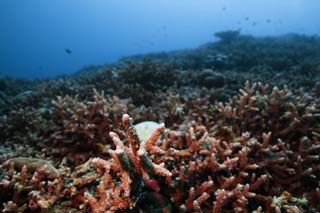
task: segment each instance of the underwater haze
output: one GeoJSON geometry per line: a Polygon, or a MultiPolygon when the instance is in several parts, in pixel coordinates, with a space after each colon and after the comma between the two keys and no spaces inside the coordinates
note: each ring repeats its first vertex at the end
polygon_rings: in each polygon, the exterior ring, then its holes
{"type": "Polygon", "coordinates": [[[0,43],[0,76],[10,76],[22,78],[29,78],[50,77],[65,74],[69,74],[89,65],[101,65],[115,62],[122,57],[136,54],[192,48],[214,40],[213,34],[219,31],[240,29],[242,34],[248,34],[257,36],[274,35],[293,33],[312,35],[320,33],[320,24],[319,20],[320,2],[316,0],[271,0],[267,1],[247,0],[161,0],[157,1],[153,0],[94,0],[90,1],[80,0],[57,1],[41,0],[20,1],[16,0],[1,0],[0,5],[0,24],[1,28],[0,43]]]}

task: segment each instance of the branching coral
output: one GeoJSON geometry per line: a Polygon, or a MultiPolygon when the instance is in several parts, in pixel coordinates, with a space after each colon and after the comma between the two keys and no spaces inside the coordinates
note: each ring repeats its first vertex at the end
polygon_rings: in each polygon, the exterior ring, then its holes
{"type": "MultiPolygon", "coordinates": [[[[128,115],[123,115],[123,124],[129,137],[129,142],[126,146],[115,133],[109,133],[116,145],[116,150],[110,150],[114,165],[108,166],[118,172],[118,176],[123,175],[127,178],[122,178],[119,186],[127,195],[131,194],[131,199],[137,192],[142,193],[141,188],[129,191],[128,182],[136,183],[142,178],[147,186],[145,179],[149,180],[151,175],[158,180],[162,187],[160,189],[161,196],[168,197],[177,209],[184,211],[207,211],[211,209],[216,212],[233,208],[236,212],[258,210],[262,208],[268,211],[283,207],[271,205],[272,201],[271,194],[280,193],[279,186],[289,189],[279,181],[275,180],[278,175],[276,171],[267,169],[265,165],[269,164],[276,168],[284,164],[284,159],[280,157],[283,150],[279,150],[269,143],[271,137],[271,133],[261,135],[262,141],[259,141],[246,132],[237,140],[221,140],[209,135],[206,128],[195,123],[190,123],[188,132],[166,131],[161,140],[159,136],[165,127],[161,125],[154,132],[147,142],[140,142],[128,115]],[[275,159],[269,159],[265,157],[266,153],[280,156],[275,159]],[[183,193],[188,188],[189,194],[183,193]],[[167,183],[167,188],[162,184],[167,183]],[[281,185],[274,185],[276,183],[281,185]]],[[[304,210],[305,206],[297,205],[296,209],[304,210]]],[[[141,205],[141,200],[135,204],[141,205]]],[[[95,208],[97,201],[91,207],[95,208]]],[[[133,208],[140,208],[139,205],[133,208]]]]}
{"type": "MultiPolygon", "coordinates": [[[[72,98],[68,96],[64,97],[58,97],[58,99],[52,102],[53,106],[52,112],[52,116],[50,119],[50,125],[47,130],[48,136],[44,138],[44,141],[48,143],[53,143],[53,145],[49,151],[57,153],[57,155],[63,156],[72,154],[71,160],[83,162],[89,158],[89,153],[84,153],[88,150],[95,152],[105,152],[104,146],[111,143],[111,139],[107,133],[112,130],[116,132],[120,124],[121,124],[119,114],[121,114],[127,110],[127,103],[118,99],[117,97],[106,97],[103,92],[99,94],[95,89],[92,102],[90,100],[83,102],[76,97],[72,98]],[[78,160],[76,160],[75,151],[78,156],[78,160]]],[[[79,164],[75,162],[76,165],[79,164]]]]}
{"type": "Polygon", "coordinates": [[[53,103],[54,107],[51,118],[40,118],[36,123],[53,123],[47,131],[41,130],[37,135],[38,140],[43,138],[32,158],[21,158],[16,150],[13,156],[8,155],[2,159],[0,188],[3,211],[15,211],[61,209],[76,209],[83,212],[126,211],[171,211],[216,212],[232,210],[238,212],[267,212],[283,210],[314,211],[304,203],[315,208],[319,208],[317,201],[320,197],[319,183],[320,173],[318,152],[320,148],[319,107],[317,100],[299,91],[290,91],[285,87],[281,89],[274,88],[270,90],[267,85],[247,83],[239,94],[225,103],[211,103],[196,91],[185,98],[174,98],[169,94],[162,104],[171,113],[163,113],[164,108],[156,109],[149,114],[135,109],[131,112],[139,119],[148,118],[151,114],[156,117],[161,112],[163,117],[178,116],[182,121],[170,120],[172,129],[166,129],[163,123],[155,126],[148,134],[150,138],[141,140],[136,130],[131,117],[123,112],[132,108],[116,98],[110,98],[95,91],[94,100],[85,102],[71,97],[59,98],[53,103]],[[172,115],[172,109],[183,106],[183,114],[172,115]],[[83,153],[86,149],[90,149],[82,160],[77,160],[77,153],[83,153]],[[54,150],[60,152],[61,156],[57,158],[54,150]],[[284,198],[286,190],[290,198],[284,198]],[[100,151],[95,151],[97,143],[100,151]],[[44,153],[40,155],[39,146],[44,153]],[[53,160],[54,164],[49,163],[48,159],[53,160]],[[174,100],[171,107],[170,99],[174,100]]]}
{"type": "Polygon", "coordinates": [[[238,133],[249,129],[253,133],[260,131],[272,132],[272,137],[275,138],[280,137],[293,138],[299,134],[307,132],[311,133],[309,124],[318,120],[320,115],[318,110],[315,105],[310,96],[306,95],[297,95],[293,96],[292,92],[285,87],[281,90],[276,87],[273,88],[271,94],[267,94],[268,85],[254,84],[251,86],[247,81],[245,88],[240,91],[241,95],[225,105],[221,103],[218,105],[218,109],[222,114],[224,120],[234,126],[232,128],[238,131],[238,133]]]}
{"type": "Polygon", "coordinates": [[[91,161],[97,168],[99,170],[103,169],[104,171],[102,177],[94,195],[85,192],[85,197],[88,201],[91,207],[94,212],[101,212],[109,210],[116,211],[114,210],[128,209],[134,205],[134,201],[140,194],[143,186],[143,182],[149,181],[151,175],[156,175],[169,177],[172,175],[168,170],[164,168],[164,164],[157,165],[151,161],[146,151],[146,147],[149,147],[148,143],[151,143],[159,137],[159,131],[163,128],[163,124],[154,133],[147,142],[143,141],[141,142],[132,123],[131,119],[126,113],[122,118],[122,122],[127,134],[129,142],[127,146],[122,142],[117,134],[113,132],[109,133],[116,146],[116,150],[108,150],[112,158],[109,162],[100,158],[95,158],[91,161]],[[119,185],[115,183],[119,181],[119,185]],[[117,174],[114,176],[111,174],[117,174]]]}
{"type": "Polygon", "coordinates": [[[21,87],[15,88],[16,81],[8,79],[0,80],[0,136],[0,211],[7,212],[109,212],[220,212],[319,212],[320,181],[320,118],[319,79],[317,38],[310,39],[296,36],[282,37],[273,41],[268,38],[257,39],[240,35],[232,31],[227,41],[203,46],[198,49],[150,56],[155,58],[162,57],[173,62],[173,66],[159,62],[146,61],[88,68],[79,75],[25,83],[21,87]],[[153,126],[145,133],[141,133],[140,128],[146,121],[152,121],[153,126]],[[302,52],[311,54],[300,60],[302,53],[288,52],[287,48],[301,48],[302,52]],[[269,45],[276,48],[269,50],[269,45]],[[269,57],[275,54],[280,57],[269,57]],[[269,82],[264,84],[258,81],[269,82]]]}

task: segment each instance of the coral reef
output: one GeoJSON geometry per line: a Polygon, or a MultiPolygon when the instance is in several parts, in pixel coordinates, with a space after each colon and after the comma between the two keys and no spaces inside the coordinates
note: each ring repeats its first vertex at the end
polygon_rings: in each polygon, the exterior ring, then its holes
{"type": "Polygon", "coordinates": [[[316,54],[313,46],[320,45],[318,37],[291,36],[276,38],[256,38],[240,35],[238,31],[219,33],[221,41],[183,52],[164,53],[153,55],[155,61],[149,61],[151,55],[132,57],[130,61],[108,66],[89,67],[72,76],[29,82],[13,87],[19,81],[8,78],[1,79],[0,108],[0,211],[6,212],[195,212],[320,212],[320,110],[319,79],[319,61],[313,60],[316,54]],[[270,56],[277,50],[281,56],[287,47],[303,49],[297,56],[291,50],[280,58],[270,56]],[[246,52],[246,48],[252,48],[256,51],[246,52]],[[258,49],[265,51],[262,56],[258,49]],[[139,57],[146,60],[137,62],[139,57]]]}

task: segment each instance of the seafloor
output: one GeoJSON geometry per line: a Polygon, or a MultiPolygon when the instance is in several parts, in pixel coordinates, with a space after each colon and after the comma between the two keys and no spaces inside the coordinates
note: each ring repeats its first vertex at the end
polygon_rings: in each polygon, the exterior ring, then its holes
{"type": "Polygon", "coordinates": [[[74,75],[31,81],[6,77],[0,80],[0,211],[9,212],[215,212],[320,212],[320,36],[291,35],[259,38],[241,35],[235,31],[216,33],[219,42],[206,44],[196,49],[128,57],[112,65],[87,67],[74,75]]]}

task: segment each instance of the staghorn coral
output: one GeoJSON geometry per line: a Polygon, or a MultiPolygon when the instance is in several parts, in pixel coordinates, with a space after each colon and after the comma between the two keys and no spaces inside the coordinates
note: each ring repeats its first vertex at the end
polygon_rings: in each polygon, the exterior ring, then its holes
{"type": "MultiPolygon", "coordinates": [[[[50,124],[46,134],[51,135],[47,138],[44,138],[44,142],[53,144],[48,152],[53,152],[60,156],[66,156],[70,155],[70,160],[77,161],[77,160],[74,154],[78,153],[78,159],[81,163],[89,159],[90,153],[85,153],[86,149],[92,152],[104,152],[104,145],[111,143],[111,139],[108,135],[109,130],[117,131],[121,122],[119,115],[126,111],[128,106],[127,102],[123,101],[116,97],[106,97],[103,92],[100,94],[94,89],[93,101],[89,100],[84,102],[80,101],[77,96],[73,98],[67,96],[63,98],[58,96],[57,100],[52,101],[52,115],[49,120],[50,124]]],[[[76,166],[78,163],[74,162],[76,166]]]]}
{"type": "MultiPolygon", "coordinates": [[[[265,85],[250,86],[248,82],[239,95],[225,104],[201,104],[205,97],[199,97],[195,101],[187,100],[188,109],[185,113],[188,123],[181,123],[176,130],[165,129],[163,124],[159,125],[148,140],[141,141],[132,123],[132,119],[126,114],[122,116],[123,131],[117,127],[118,134],[110,132],[115,149],[110,149],[110,145],[106,144],[106,155],[90,159],[85,163],[72,169],[64,164],[70,164],[65,157],[58,170],[60,175],[51,180],[38,173],[30,174],[34,167],[15,166],[9,162],[20,162],[12,158],[2,165],[2,173],[6,174],[0,183],[3,191],[15,191],[15,198],[5,201],[4,209],[44,209],[57,208],[72,209],[77,208],[81,211],[97,211],[135,209],[151,210],[155,206],[160,209],[188,211],[209,211],[218,212],[222,210],[250,211],[259,210],[272,211],[280,207],[276,206],[272,196],[280,196],[283,191],[288,191],[298,198],[304,196],[311,205],[315,205],[314,196],[318,194],[317,181],[319,177],[319,159],[315,154],[319,149],[319,140],[320,136],[318,127],[313,125],[318,118],[318,109],[311,99],[305,99],[303,106],[298,98],[296,104],[303,110],[296,110],[291,99],[291,105],[286,104],[291,94],[288,89],[281,90],[273,89],[269,94],[265,85]],[[255,122],[259,127],[248,125],[253,117],[263,121],[263,117],[281,121],[280,125],[274,122],[255,122]],[[149,191],[154,191],[156,200],[157,204],[147,199],[149,191]],[[24,206],[25,201],[19,198],[24,194],[29,194],[28,205],[24,206]],[[302,121],[297,125],[287,125],[298,119],[302,121]],[[65,199],[70,199],[67,203],[60,202],[65,199]],[[258,100],[262,93],[265,99],[258,100]],[[52,190],[55,185],[56,190],[52,190]]],[[[100,95],[102,107],[110,103],[100,95]]],[[[306,206],[296,204],[294,208],[304,210],[306,206]]],[[[122,106],[117,101],[116,106],[122,106]]]]}
{"type": "MultiPolygon", "coordinates": [[[[247,208],[253,204],[263,206],[263,209],[270,211],[275,208],[271,203],[273,198],[267,196],[267,192],[276,173],[272,172],[267,172],[264,174],[263,162],[261,165],[255,163],[252,153],[264,152],[263,145],[271,148],[271,145],[266,145],[266,141],[270,139],[270,134],[263,134],[264,141],[260,142],[254,138],[250,138],[248,133],[242,135],[241,142],[228,141],[221,141],[213,137],[208,137],[204,127],[198,127],[197,130],[201,132],[198,140],[195,141],[195,136],[194,127],[190,126],[189,131],[186,135],[185,142],[180,140],[176,141],[177,133],[173,131],[167,140],[171,139],[169,142],[165,140],[158,141],[160,132],[163,127],[159,127],[146,144],[146,150],[148,151],[150,159],[156,163],[160,163],[172,171],[171,173],[165,172],[166,176],[166,180],[158,180],[164,181],[169,185],[169,189],[161,188],[160,192],[171,200],[179,210],[193,211],[208,210],[212,207],[214,212],[218,212],[222,209],[226,210],[232,206],[236,211],[253,210],[247,208]],[[189,190],[189,195],[185,198],[184,188],[192,186],[189,190]],[[209,179],[201,179],[201,177],[209,177],[209,179]],[[172,144],[172,148],[167,144],[172,144]],[[202,147],[206,144],[207,148],[202,147]],[[268,186],[262,186],[268,183],[268,186]]],[[[118,150],[111,152],[121,168],[127,171],[134,172],[129,168],[142,168],[138,165],[128,165],[132,162],[138,162],[142,159],[136,159],[131,149],[127,151],[127,155],[123,155],[126,148],[116,135],[112,134],[118,150]],[[129,153],[133,156],[128,157],[129,153]]],[[[137,139],[133,129],[125,124],[131,141],[130,146],[137,147],[136,143],[137,139]]],[[[280,161],[269,160],[272,164],[282,163],[280,161]]],[[[124,119],[125,123],[129,118],[125,115],[124,119]]],[[[303,210],[305,206],[295,208],[303,210]]]]}
{"type": "Polygon", "coordinates": [[[229,42],[220,42],[192,50],[163,55],[177,61],[170,65],[151,61],[137,62],[89,68],[78,75],[27,83],[19,88],[11,88],[15,81],[3,79],[4,86],[0,98],[5,105],[0,106],[0,211],[9,212],[104,212],[108,211],[127,212],[184,212],[319,212],[320,182],[319,156],[320,144],[320,103],[318,87],[319,75],[317,64],[317,37],[311,38],[292,36],[276,39],[247,37],[239,35],[236,40],[229,42]],[[141,138],[134,126],[145,121],[153,121],[160,124],[154,128],[150,138],[141,138]],[[213,88],[203,82],[207,75],[205,68],[224,78],[220,88],[213,88]],[[220,62],[206,60],[220,54],[226,57],[220,62]],[[301,48],[303,53],[287,54],[287,47],[293,49],[301,48]],[[311,53],[300,60],[301,55],[307,52],[311,53]],[[275,53],[279,58],[269,57],[275,53]],[[174,73],[174,78],[170,79],[170,73],[174,73]],[[253,51],[246,50],[253,47],[253,51]],[[269,44],[275,49],[270,49],[269,44]]]}
{"type": "Polygon", "coordinates": [[[15,169],[21,169],[25,167],[30,170],[34,172],[40,172],[44,174],[50,179],[54,179],[59,177],[60,175],[59,171],[54,167],[51,163],[44,160],[31,158],[21,157],[17,157],[19,158],[11,158],[2,164],[4,166],[11,166],[11,163],[15,169]]]}
{"type": "MultiPolygon", "coordinates": [[[[146,152],[147,142],[140,140],[131,122],[131,118],[126,113],[122,118],[122,122],[128,136],[130,146],[125,146],[116,133],[110,131],[110,135],[116,146],[116,150],[109,150],[110,155],[112,156],[113,160],[109,162],[100,158],[93,158],[92,163],[99,169],[103,168],[104,172],[96,191],[94,195],[85,192],[85,197],[88,201],[91,207],[94,212],[101,212],[111,210],[111,211],[128,209],[134,205],[134,199],[138,197],[141,192],[143,185],[143,180],[145,181],[150,179],[150,174],[171,177],[171,173],[165,169],[163,164],[158,165],[152,162],[149,158],[146,152]],[[119,185],[115,185],[115,181],[119,181],[119,185]],[[116,174],[116,176],[112,176],[112,174],[116,174]]],[[[150,138],[152,141],[157,139],[159,130],[156,130],[150,138]]],[[[162,125],[157,129],[162,129],[164,125],[162,125]]]]}
{"type": "Polygon", "coordinates": [[[59,180],[60,174],[58,170],[51,165],[51,163],[40,159],[22,158],[13,158],[10,159],[2,165],[2,169],[6,169],[6,174],[2,180],[0,185],[2,193],[6,193],[7,196],[1,196],[1,202],[3,202],[4,211],[20,211],[29,209],[34,210],[39,208],[44,209],[48,209],[59,197],[63,182],[59,180]]]}

